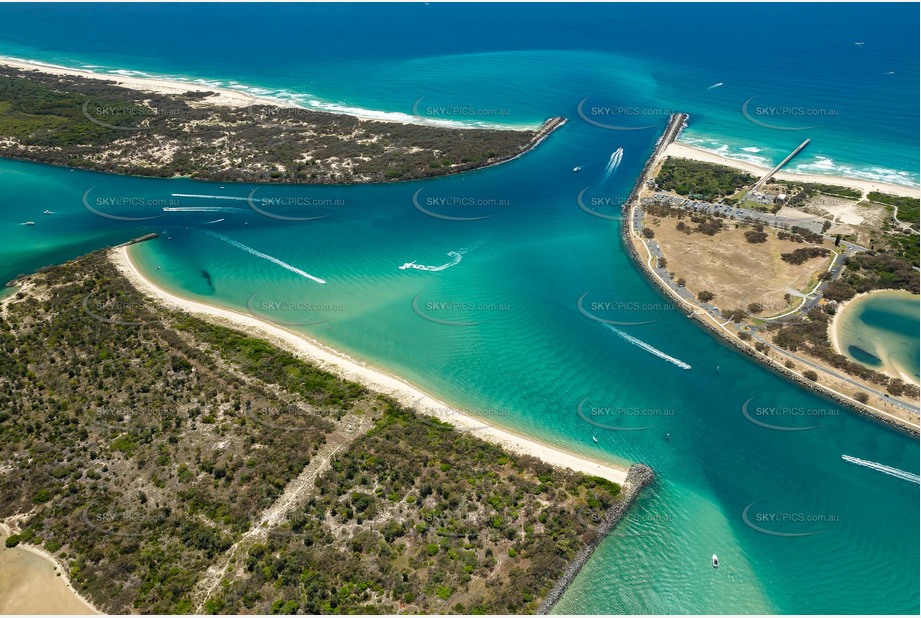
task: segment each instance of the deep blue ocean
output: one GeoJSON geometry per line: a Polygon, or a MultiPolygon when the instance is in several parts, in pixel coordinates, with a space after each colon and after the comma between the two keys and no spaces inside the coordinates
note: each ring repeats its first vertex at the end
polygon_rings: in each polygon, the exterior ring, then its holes
{"type": "Polygon", "coordinates": [[[132,254],[150,277],[181,294],[269,318],[398,375],[449,402],[500,425],[594,457],[650,464],[658,476],[616,532],[604,542],[555,610],[568,613],[917,613],[919,609],[919,484],[842,459],[845,454],[917,476],[919,442],[804,391],[733,351],[672,309],[635,267],[619,243],[619,221],[589,216],[578,207],[577,196],[613,200],[627,196],[672,109],[692,114],[684,139],[734,155],[776,161],[808,136],[813,140],[796,165],[911,184],[918,182],[918,5],[531,5],[403,5],[0,5],[0,54],[101,71],[130,71],[238,87],[324,109],[350,109],[389,116],[418,114],[465,123],[534,124],[556,114],[569,122],[532,153],[495,168],[431,181],[372,186],[263,187],[113,176],[0,160],[0,280],[147,232],[160,232],[160,239],[137,246],[132,254]],[[241,203],[253,188],[262,195],[330,200],[323,219],[295,224],[257,215],[241,203]],[[153,216],[166,199],[185,209],[146,223],[117,222],[90,214],[80,202],[88,190],[96,196],[147,199],[153,216]],[[413,206],[413,196],[478,199],[484,220],[457,222],[428,217],[413,206]],[[616,304],[603,318],[633,324],[611,329],[582,315],[577,301],[584,296],[586,303],[616,304]],[[323,308],[309,315],[258,310],[262,302],[308,302],[323,308]],[[479,309],[418,315],[441,302],[462,302],[479,309]],[[770,423],[798,431],[768,430],[748,418],[770,408],[770,423]],[[606,168],[617,148],[623,148],[623,161],[607,175],[606,168]],[[786,113],[758,114],[758,108],[789,108],[786,113]],[[712,553],[720,555],[721,569],[709,566],[712,553]]]}

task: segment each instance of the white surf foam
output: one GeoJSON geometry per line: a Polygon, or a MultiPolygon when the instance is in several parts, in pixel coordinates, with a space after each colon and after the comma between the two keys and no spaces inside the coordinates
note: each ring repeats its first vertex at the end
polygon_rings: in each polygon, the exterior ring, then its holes
{"type": "Polygon", "coordinates": [[[681,360],[671,356],[647,343],[632,336],[608,324],[601,324],[625,340],[634,345],[685,370],[689,370],[693,367],[681,360]]]}
{"type": "Polygon", "coordinates": [[[264,259],[301,276],[321,284],[326,284],[325,280],[314,276],[298,268],[279,259],[259,251],[244,244],[217,233],[209,231],[205,231],[205,233],[257,257],[264,259]]]}
{"type": "Polygon", "coordinates": [[[892,476],[918,484],[921,484],[921,476],[876,462],[869,461],[846,455],[842,455],[843,460],[884,473],[892,476]]]}

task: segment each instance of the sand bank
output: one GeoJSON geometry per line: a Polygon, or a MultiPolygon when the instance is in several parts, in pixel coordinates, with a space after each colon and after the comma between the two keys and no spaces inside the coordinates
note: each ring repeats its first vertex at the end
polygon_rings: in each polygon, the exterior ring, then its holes
{"type": "MultiPolygon", "coordinates": [[[[876,290],[872,292],[859,294],[847,302],[839,304],[838,308],[829,326],[829,337],[835,352],[852,358],[842,347],[841,340],[842,330],[845,324],[843,317],[849,312],[857,311],[859,307],[872,298],[878,298],[882,296],[902,296],[916,298],[916,296],[907,291],[895,290],[876,290]]],[[[872,368],[891,377],[900,378],[907,383],[918,384],[918,380],[897,363],[890,355],[884,353],[884,350],[875,349],[867,352],[874,354],[882,363],[881,367],[872,368]]]]}
{"type": "Polygon", "coordinates": [[[536,457],[550,464],[605,478],[622,485],[627,477],[627,468],[592,460],[491,425],[450,406],[398,378],[342,354],[301,334],[258,319],[246,314],[179,297],[147,280],[131,259],[127,245],[110,250],[109,256],[118,269],[140,292],[157,299],[169,308],[206,316],[213,322],[221,323],[268,341],[343,378],[360,383],[370,389],[390,396],[405,406],[438,418],[462,430],[469,430],[475,436],[499,445],[511,452],[536,457]]]}
{"type": "MultiPolygon", "coordinates": [[[[863,192],[864,196],[873,191],[902,196],[913,197],[921,197],[921,188],[882,182],[835,176],[829,176],[817,174],[802,174],[780,171],[774,177],[780,180],[798,181],[811,183],[832,184],[856,189],[863,192]]],[[[744,161],[725,157],[709,151],[677,142],[673,142],[668,146],[665,155],[705,162],[724,165],[745,171],[759,177],[770,171],[770,168],[760,166],[744,161]]]]}
{"type": "Polygon", "coordinates": [[[66,572],[53,556],[41,549],[21,543],[14,548],[6,548],[3,544],[10,533],[10,528],[0,523],[0,615],[23,614],[51,614],[63,615],[100,613],[73,588],[66,576],[66,572]]]}

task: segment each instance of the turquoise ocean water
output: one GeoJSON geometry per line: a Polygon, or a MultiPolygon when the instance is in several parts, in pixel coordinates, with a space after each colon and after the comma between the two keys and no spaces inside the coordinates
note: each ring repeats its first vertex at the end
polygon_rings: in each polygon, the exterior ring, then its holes
{"type": "MultiPolygon", "coordinates": [[[[840,166],[902,182],[917,182],[917,6],[788,7],[526,6],[185,6],[112,8],[89,6],[55,8],[34,21],[41,7],[0,7],[0,54],[66,64],[245,84],[307,103],[406,114],[447,106],[464,109],[439,119],[524,124],[563,114],[570,121],[532,154],[492,169],[426,182],[357,187],[262,187],[120,177],[0,161],[0,262],[3,279],[153,230],[162,238],[137,247],[133,254],[153,279],[188,296],[262,315],[401,376],[426,390],[494,422],[573,450],[616,461],[648,463],[658,478],[611,538],[602,545],[556,609],[561,612],[772,612],[918,612],[919,484],[841,459],[844,454],[917,475],[919,443],[793,386],[710,337],[669,306],[638,272],[619,244],[619,221],[586,215],[577,198],[603,214],[628,193],[672,108],[693,114],[687,137],[770,159],[812,136],[807,165],[840,166]],[[758,103],[840,110],[807,132],[765,128],[745,118],[739,106],[751,96],[758,103]],[[257,197],[297,201],[296,208],[268,207],[275,214],[323,218],[295,223],[258,215],[245,199],[255,188],[257,197]],[[131,207],[105,206],[110,214],[162,217],[132,224],[92,215],[82,203],[107,204],[106,198],[131,198],[131,207]],[[589,119],[650,130],[599,129],[578,117],[578,102],[589,119]],[[593,115],[590,110],[616,105],[641,114],[593,115]],[[459,223],[423,213],[487,218],[459,223]],[[617,147],[625,153],[618,167],[609,165],[617,147]],[[710,568],[710,554],[720,554],[721,569],[710,568]],[[791,26],[765,30],[764,20],[791,26]],[[610,327],[584,314],[619,323],[610,327]]],[[[794,127],[802,116],[770,117],[773,126],[794,127]]]]}

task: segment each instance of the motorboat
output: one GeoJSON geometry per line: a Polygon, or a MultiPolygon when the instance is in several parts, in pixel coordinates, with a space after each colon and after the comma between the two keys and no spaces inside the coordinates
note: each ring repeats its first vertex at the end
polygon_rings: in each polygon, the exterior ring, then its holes
{"type": "Polygon", "coordinates": [[[718,558],[716,554],[712,554],[712,565],[714,569],[718,568],[719,566],[719,562],[718,558]]]}

